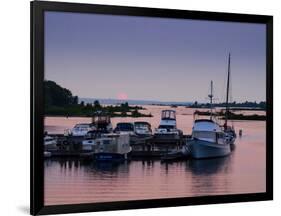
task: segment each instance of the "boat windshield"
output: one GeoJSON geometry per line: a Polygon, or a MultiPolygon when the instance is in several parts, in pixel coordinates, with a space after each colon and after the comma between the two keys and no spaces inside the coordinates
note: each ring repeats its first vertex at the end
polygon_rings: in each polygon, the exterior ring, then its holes
{"type": "Polygon", "coordinates": [[[162,129],[175,129],[175,126],[169,125],[161,125],[157,128],[162,129]]]}
{"type": "Polygon", "coordinates": [[[93,118],[93,122],[98,124],[99,123],[108,123],[106,124],[110,123],[110,117],[105,115],[103,116],[96,116],[93,118]]]}
{"type": "Polygon", "coordinates": [[[116,129],[116,130],[121,131],[134,131],[134,127],[133,124],[129,123],[118,123],[116,129]]]}
{"type": "Polygon", "coordinates": [[[163,110],[162,112],[162,116],[160,117],[164,120],[166,119],[169,120],[175,120],[176,118],[176,112],[173,110],[163,110]]]}
{"type": "Polygon", "coordinates": [[[90,125],[88,124],[78,124],[74,126],[76,127],[74,128],[78,128],[85,129],[90,127],[90,125]]]}
{"type": "Polygon", "coordinates": [[[135,128],[150,128],[150,125],[148,123],[144,122],[136,122],[135,124],[135,128]]]}

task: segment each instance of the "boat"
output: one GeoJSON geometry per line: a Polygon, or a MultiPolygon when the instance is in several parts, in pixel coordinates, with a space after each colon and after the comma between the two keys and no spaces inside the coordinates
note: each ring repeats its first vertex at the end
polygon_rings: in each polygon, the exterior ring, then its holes
{"type": "Polygon", "coordinates": [[[181,137],[182,133],[182,131],[178,129],[177,130],[176,117],[176,111],[172,110],[162,110],[161,116],[161,120],[158,128],[155,129],[154,136],[158,138],[167,138],[178,139],[181,137]]]}
{"type": "Polygon", "coordinates": [[[44,147],[45,151],[52,150],[57,150],[57,142],[56,138],[55,138],[51,136],[45,135],[44,138],[44,147]]]}
{"type": "Polygon", "coordinates": [[[113,132],[110,116],[106,114],[101,112],[97,112],[92,118],[92,124],[94,127],[89,131],[87,133],[84,137],[84,139],[82,142],[82,150],[85,151],[93,151],[93,150],[95,144],[95,140],[99,137],[100,137],[104,134],[111,133],[113,132]]]}
{"type": "Polygon", "coordinates": [[[140,137],[148,137],[152,135],[152,131],[151,126],[148,122],[140,121],[138,121],[134,123],[134,130],[136,135],[140,137]]]}
{"type": "Polygon", "coordinates": [[[85,136],[88,132],[96,129],[94,125],[91,123],[79,123],[81,124],[76,124],[73,128],[69,133],[69,135],[78,137],[85,136]]]}
{"type": "Polygon", "coordinates": [[[116,161],[123,160],[127,159],[128,155],[131,151],[130,142],[130,138],[129,134],[121,134],[111,133],[109,134],[105,134],[95,140],[94,151],[94,155],[93,153],[94,160],[99,161],[116,161]]]}
{"type": "Polygon", "coordinates": [[[210,99],[210,119],[195,119],[194,124],[192,130],[192,139],[187,141],[187,145],[190,149],[190,153],[192,157],[196,159],[211,158],[227,156],[231,153],[230,143],[226,140],[226,134],[221,126],[217,123],[216,119],[213,115],[213,108],[212,104],[213,100],[213,81],[211,81],[211,91],[208,96],[210,99]]]}
{"type": "Polygon", "coordinates": [[[222,129],[218,123],[211,119],[197,119],[199,120],[195,120],[194,125],[192,131],[192,139],[188,141],[187,140],[187,145],[190,146],[191,151],[190,152],[192,157],[196,159],[209,158],[221,157],[229,155],[231,152],[230,146],[229,142],[227,142],[225,133],[222,129]]]}
{"type": "Polygon", "coordinates": [[[114,128],[114,133],[124,134],[128,134],[132,136],[136,134],[135,133],[134,124],[129,122],[119,122],[121,123],[117,123],[115,130],[114,128]]]}

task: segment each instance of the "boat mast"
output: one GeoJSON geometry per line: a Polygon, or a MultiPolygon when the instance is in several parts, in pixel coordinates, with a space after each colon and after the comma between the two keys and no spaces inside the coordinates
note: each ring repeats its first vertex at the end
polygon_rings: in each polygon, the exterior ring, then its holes
{"type": "Polygon", "coordinates": [[[213,109],[212,105],[213,99],[213,82],[211,79],[211,89],[209,90],[211,90],[209,95],[208,96],[210,99],[210,108],[211,112],[210,117],[212,120],[213,113],[213,109]]]}
{"type": "Polygon", "coordinates": [[[225,128],[227,125],[228,118],[229,108],[229,91],[230,75],[230,58],[231,56],[229,52],[228,61],[228,68],[227,83],[226,95],[226,99],[225,114],[225,128]]]}

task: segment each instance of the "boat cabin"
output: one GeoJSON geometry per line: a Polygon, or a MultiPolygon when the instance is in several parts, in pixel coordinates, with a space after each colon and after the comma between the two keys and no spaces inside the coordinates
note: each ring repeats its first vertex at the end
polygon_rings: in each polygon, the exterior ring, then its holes
{"type": "Polygon", "coordinates": [[[108,153],[123,154],[127,153],[131,151],[130,143],[130,139],[128,134],[123,134],[119,135],[115,134],[108,134],[103,137],[96,140],[95,147],[95,153],[108,153]]]}
{"type": "Polygon", "coordinates": [[[196,119],[192,130],[192,137],[196,139],[202,140],[215,143],[223,144],[224,142],[225,134],[217,123],[210,119],[198,119],[197,121],[196,119]]]}
{"type": "Polygon", "coordinates": [[[167,130],[176,129],[176,112],[173,110],[163,110],[161,115],[161,119],[158,129],[163,129],[167,130]]]}
{"type": "Polygon", "coordinates": [[[137,121],[139,122],[135,122],[134,125],[135,129],[135,133],[138,135],[151,135],[152,133],[151,125],[147,122],[141,121],[137,121]]]}
{"type": "Polygon", "coordinates": [[[176,120],[176,112],[173,110],[162,110],[161,119],[164,120],[176,120]]]}
{"type": "Polygon", "coordinates": [[[94,124],[97,130],[98,131],[104,133],[108,133],[112,132],[112,128],[110,116],[105,114],[100,114],[96,115],[92,117],[92,120],[93,126],[94,124]]]}
{"type": "Polygon", "coordinates": [[[140,121],[139,122],[135,122],[134,125],[136,129],[140,129],[144,128],[149,129],[151,130],[151,126],[148,122],[144,122],[140,121]]]}
{"type": "Polygon", "coordinates": [[[70,133],[71,133],[72,136],[85,136],[89,131],[94,130],[96,129],[94,125],[90,123],[79,123],[81,124],[76,124],[73,128],[70,133]]]}

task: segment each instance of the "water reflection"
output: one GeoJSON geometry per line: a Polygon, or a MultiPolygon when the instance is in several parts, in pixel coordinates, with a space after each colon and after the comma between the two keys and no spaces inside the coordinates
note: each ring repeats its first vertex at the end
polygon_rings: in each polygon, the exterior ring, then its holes
{"type": "Polygon", "coordinates": [[[122,175],[123,177],[129,173],[129,162],[125,161],[121,161],[117,162],[92,162],[90,167],[87,168],[90,168],[85,171],[90,172],[92,172],[102,174],[107,174],[114,175],[111,177],[116,177],[122,175]]]}
{"type": "Polygon", "coordinates": [[[231,164],[231,158],[233,157],[224,157],[220,158],[207,159],[199,160],[193,160],[187,161],[186,166],[187,164],[187,169],[188,169],[195,175],[203,175],[203,176],[216,174],[216,173],[220,172],[224,172],[225,173],[229,172],[229,167],[231,164]]]}
{"type": "MultiPolygon", "coordinates": [[[[243,129],[243,135],[236,138],[236,148],[229,157],[206,160],[191,160],[168,163],[163,163],[159,160],[135,160],[119,163],[96,163],[92,161],[85,161],[72,158],[50,158],[45,161],[45,181],[44,185],[45,193],[45,205],[60,204],[67,204],[116,201],[125,200],[135,200],[180,197],[187,197],[220,194],[255,193],[260,192],[264,192],[266,188],[266,172],[265,163],[266,159],[265,130],[265,122],[259,121],[236,121],[235,126],[236,130],[243,129]]],[[[45,120],[47,130],[49,128],[51,132],[59,133],[66,128],[72,128],[74,124],[81,122],[87,122],[88,118],[67,118],[47,117],[45,120]]],[[[193,120],[193,110],[182,107],[177,108],[177,125],[186,135],[191,132],[193,120]]],[[[137,120],[149,121],[153,127],[158,127],[161,110],[167,107],[150,106],[146,106],[147,112],[151,112],[154,117],[150,118],[143,118],[137,120]]],[[[135,121],[135,119],[129,118],[112,118],[113,125],[121,121],[135,121]]]]}

